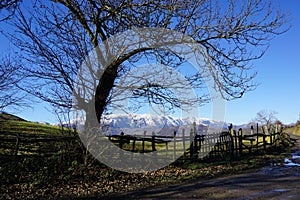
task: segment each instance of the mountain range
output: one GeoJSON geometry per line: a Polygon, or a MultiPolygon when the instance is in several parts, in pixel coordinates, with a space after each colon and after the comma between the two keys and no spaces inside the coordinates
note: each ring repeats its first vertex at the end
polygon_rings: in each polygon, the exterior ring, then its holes
{"type": "Polygon", "coordinates": [[[169,135],[174,133],[174,131],[179,132],[183,129],[187,129],[190,130],[193,126],[194,121],[196,125],[197,132],[212,131],[221,131],[228,128],[228,123],[216,121],[203,118],[189,117],[183,118],[168,116],[161,116],[146,114],[111,114],[103,117],[102,124],[102,130],[107,134],[111,135],[123,133],[131,135],[135,134],[137,135],[144,134],[145,130],[149,134],[155,133],[161,135],[169,135]]]}

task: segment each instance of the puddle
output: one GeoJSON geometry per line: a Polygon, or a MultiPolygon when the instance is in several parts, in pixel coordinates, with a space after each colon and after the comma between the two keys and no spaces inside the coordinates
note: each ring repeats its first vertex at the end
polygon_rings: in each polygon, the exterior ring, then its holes
{"type": "Polygon", "coordinates": [[[284,166],[291,167],[300,167],[300,164],[296,163],[291,160],[287,158],[285,158],[284,161],[284,166]]]}
{"type": "Polygon", "coordinates": [[[257,199],[259,197],[267,195],[274,195],[274,193],[283,193],[291,191],[293,189],[274,189],[276,190],[264,191],[260,191],[260,192],[249,195],[244,199],[257,199]]]}
{"type": "Polygon", "coordinates": [[[292,155],[292,159],[300,159],[300,155],[297,155],[300,153],[293,153],[292,155]]]}
{"type": "Polygon", "coordinates": [[[300,152],[298,151],[294,152],[296,153],[292,153],[292,157],[290,158],[285,158],[284,161],[284,166],[291,167],[300,167],[300,152]]]}
{"type": "Polygon", "coordinates": [[[290,189],[276,189],[272,191],[276,192],[286,192],[292,190],[290,189]]]}

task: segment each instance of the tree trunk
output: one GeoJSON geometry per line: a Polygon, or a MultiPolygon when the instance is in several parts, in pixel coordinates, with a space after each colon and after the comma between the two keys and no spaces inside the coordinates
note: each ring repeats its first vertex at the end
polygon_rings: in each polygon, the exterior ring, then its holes
{"type": "Polygon", "coordinates": [[[98,122],[100,123],[100,120],[103,113],[108,102],[108,99],[110,92],[112,89],[114,85],[114,82],[117,77],[118,73],[118,64],[111,64],[104,72],[100,79],[95,92],[95,110],[98,122]]]}

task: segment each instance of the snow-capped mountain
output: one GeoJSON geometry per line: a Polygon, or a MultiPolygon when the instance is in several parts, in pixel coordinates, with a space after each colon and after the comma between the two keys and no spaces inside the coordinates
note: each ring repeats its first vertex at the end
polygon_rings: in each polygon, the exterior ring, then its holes
{"type": "MultiPolygon", "coordinates": [[[[120,135],[122,132],[127,135],[143,135],[146,133],[148,136],[153,134],[160,135],[171,135],[175,132],[179,135],[181,135],[183,129],[185,129],[186,134],[189,134],[191,129],[195,129],[193,123],[196,122],[196,130],[198,134],[204,134],[207,132],[213,132],[218,133],[228,128],[229,124],[225,122],[220,121],[216,121],[205,118],[201,118],[191,117],[182,118],[170,116],[161,116],[146,114],[132,114],[112,114],[103,116],[100,125],[102,130],[105,135],[120,135]]],[[[84,120],[77,120],[75,119],[68,123],[57,124],[66,127],[73,127],[79,130],[84,130],[84,120]]]]}
{"type": "Polygon", "coordinates": [[[224,122],[219,122],[203,118],[197,118],[193,117],[187,118],[181,118],[169,116],[159,116],[147,114],[112,114],[104,116],[101,125],[104,132],[111,135],[123,133],[132,135],[133,134],[139,135],[146,131],[148,135],[153,133],[152,132],[162,135],[169,135],[174,133],[174,131],[181,132],[178,130],[193,128],[193,124],[195,121],[196,125],[197,131],[200,132],[211,130],[218,130],[220,131],[227,128],[228,124],[224,122]]]}

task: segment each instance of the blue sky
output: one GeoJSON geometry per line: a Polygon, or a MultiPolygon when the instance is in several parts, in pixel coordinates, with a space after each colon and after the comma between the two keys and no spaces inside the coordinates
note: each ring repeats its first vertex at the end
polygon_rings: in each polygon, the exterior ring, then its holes
{"type": "MultiPolygon", "coordinates": [[[[288,0],[284,1],[276,0],[275,3],[280,2],[281,6],[283,10],[289,10],[292,18],[292,28],[286,33],[277,37],[272,41],[270,46],[263,58],[254,62],[255,68],[258,72],[258,77],[254,80],[260,84],[256,90],[245,94],[243,98],[231,101],[226,103],[226,115],[225,120],[230,123],[239,124],[247,123],[256,116],[256,113],[263,109],[276,110],[278,119],[287,124],[295,122],[300,118],[300,36],[300,1],[296,0],[288,0]]],[[[34,109],[27,109],[17,112],[16,114],[28,120],[35,121],[46,121],[52,123],[57,121],[54,115],[49,112],[46,104],[41,103],[36,105],[34,109]]],[[[0,52],[7,51],[10,47],[9,43],[4,37],[0,35],[0,52]]]]}
{"type": "Polygon", "coordinates": [[[292,18],[292,28],[286,33],[277,37],[271,41],[270,47],[264,56],[259,60],[254,63],[258,74],[256,81],[260,83],[260,84],[256,90],[248,93],[241,99],[236,100],[227,103],[226,121],[236,123],[245,123],[254,118],[257,112],[263,109],[275,110],[278,114],[277,116],[283,123],[292,123],[298,121],[300,114],[300,36],[300,1],[294,0],[288,0],[286,1],[281,1],[281,7],[285,10],[289,10],[292,18]]]}

